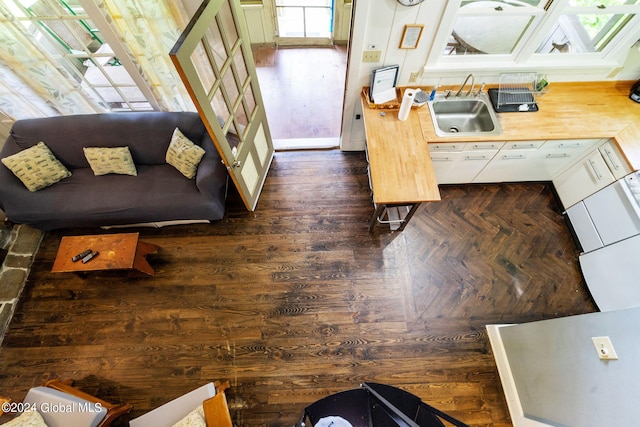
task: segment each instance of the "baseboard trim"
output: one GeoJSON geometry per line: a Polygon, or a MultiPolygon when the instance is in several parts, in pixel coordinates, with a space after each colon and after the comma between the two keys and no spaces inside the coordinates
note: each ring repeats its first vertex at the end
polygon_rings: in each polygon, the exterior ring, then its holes
{"type": "Polygon", "coordinates": [[[274,139],[273,141],[274,147],[276,151],[299,150],[329,149],[339,148],[340,140],[338,136],[334,138],[302,138],[280,139],[274,139]]]}

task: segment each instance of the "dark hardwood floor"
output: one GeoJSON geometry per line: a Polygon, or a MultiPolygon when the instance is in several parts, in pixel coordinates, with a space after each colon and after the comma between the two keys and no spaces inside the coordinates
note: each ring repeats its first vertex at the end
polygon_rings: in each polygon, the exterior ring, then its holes
{"type": "Polygon", "coordinates": [[[49,272],[62,235],[119,231],[67,230],[46,233],[16,312],[0,350],[0,394],[21,400],[29,388],[53,377],[74,378],[78,386],[108,400],[131,402],[133,418],[209,381],[229,379],[232,387],[227,393],[235,425],[241,426],[293,426],[306,405],[331,393],[357,387],[363,381],[379,382],[402,388],[473,426],[511,426],[502,389],[485,329],[485,324],[522,322],[595,311],[578,269],[577,252],[548,184],[443,186],[441,202],[423,205],[403,233],[367,232],[371,212],[364,154],[335,151],[277,152],[256,212],[247,212],[236,195],[230,194],[226,218],[215,224],[139,230],[144,240],[161,246],[161,252],[148,258],[157,272],[154,278],[116,272],[79,275],[49,272]]]}

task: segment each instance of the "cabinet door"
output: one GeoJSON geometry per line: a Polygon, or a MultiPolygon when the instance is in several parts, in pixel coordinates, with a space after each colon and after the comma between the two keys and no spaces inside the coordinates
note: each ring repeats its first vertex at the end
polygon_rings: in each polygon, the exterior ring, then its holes
{"type": "Polygon", "coordinates": [[[476,152],[440,153],[432,154],[432,162],[434,166],[437,180],[439,184],[456,184],[471,183],[475,177],[495,155],[495,151],[480,151],[476,152]]]}
{"type": "Polygon", "coordinates": [[[559,175],[553,182],[557,192],[564,207],[567,208],[580,201],[611,183],[615,180],[599,150],[594,150],[591,154],[559,175]]]}
{"type": "Polygon", "coordinates": [[[523,181],[540,180],[540,176],[539,164],[541,160],[539,149],[545,142],[537,139],[530,141],[524,141],[506,142],[495,156],[476,177],[473,182],[491,183],[504,182],[516,182],[523,181]]]}
{"type": "Polygon", "coordinates": [[[449,178],[457,163],[458,163],[461,152],[434,152],[432,151],[430,155],[432,163],[438,184],[450,184],[449,178]]]}
{"type": "Polygon", "coordinates": [[[499,151],[496,155],[476,177],[473,182],[482,183],[517,182],[523,181],[540,180],[539,176],[540,172],[537,166],[541,160],[541,155],[538,150],[526,149],[512,149],[504,150],[499,151]]]}
{"type": "Polygon", "coordinates": [[[615,178],[619,179],[632,172],[631,168],[613,140],[607,140],[599,149],[604,159],[615,178]]]}
{"type": "Polygon", "coordinates": [[[454,184],[471,183],[474,178],[494,156],[503,143],[499,142],[479,142],[475,143],[468,143],[463,145],[457,144],[429,144],[429,148],[431,152],[431,158],[437,180],[439,184],[454,184]]]}
{"type": "Polygon", "coordinates": [[[549,140],[539,149],[544,156],[543,160],[540,164],[540,180],[551,180],[566,169],[586,155],[589,150],[596,146],[602,140],[596,139],[581,139],[577,140],[549,140]]]}

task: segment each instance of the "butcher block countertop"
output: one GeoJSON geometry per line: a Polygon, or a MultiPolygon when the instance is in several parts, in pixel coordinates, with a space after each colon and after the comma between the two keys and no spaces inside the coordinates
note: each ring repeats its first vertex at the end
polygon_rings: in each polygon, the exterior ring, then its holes
{"type": "MultiPolygon", "coordinates": [[[[632,81],[610,82],[550,83],[548,93],[538,99],[539,112],[497,113],[502,129],[502,134],[476,137],[440,137],[436,135],[427,105],[412,110],[407,121],[398,121],[397,110],[386,111],[369,108],[366,96],[362,95],[362,103],[373,192],[376,203],[391,204],[395,203],[437,201],[440,197],[427,143],[432,142],[522,141],[529,140],[611,138],[617,143],[633,170],[640,170],[640,104],[628,99],[632,81]]],[[[431,88],[422,88],[427,92],[431,88]]]]}
{"type": "Polygon", "coordinates": [[[537,99],[539,110],[535,112],[497,113],[502,130],[501,135],[474,138],[440,137],[436,135],[427,105],[417,110],[417,115],[422,128],[423,139],[429,142],[496,141],[602,138],[614,138],[634,170],[640,169],[640,104],[632,101],[628,96],[633,82],[585,82],[583,83],[550,83],[548,93],[537,99]]]}

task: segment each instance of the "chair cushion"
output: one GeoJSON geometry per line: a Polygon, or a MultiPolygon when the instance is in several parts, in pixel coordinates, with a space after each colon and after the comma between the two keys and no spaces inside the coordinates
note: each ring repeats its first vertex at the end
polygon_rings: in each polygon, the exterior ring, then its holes
{"type": "Polygon", "coordinates": [[[137,176],[136,168],[129,149],[126,145],[123,147],[84,147],[83,150],[86,158],[95,176],[110,174],[121,174],[137,176]]]}
{"type": "Polygon", "coordinates": [[[33,410],[24,412],[19,416],[8,422],[9,423],[2,424],[3,427],[48,427],[43,418],[38,411],[33,410]]]}
{"type": "Polygon", "coordinates": [[[45,143],[41,141],[36,145],[21,151],[13,155],[1,159],[2,163],[9,169],[22,181],[29,191],[34,192],[51,185],[71,175],[71,172],[58,160],[45,143]]]}
{"type": "Polygon", "coordinates": [[[203,406],[199,405],[182,419],[173,425],[172,427],[206,427],[207,424],[204,413],[203,406]]]}
{"type": "Polygon", "coordinates": [[[63,392],[58,390],[42,386],[30,389],[23,401],[38,409],[48,427],[62,427],[79,426],[96,427],[105,417],[107,413],[107,409],[100,405],[63,392]]]}

